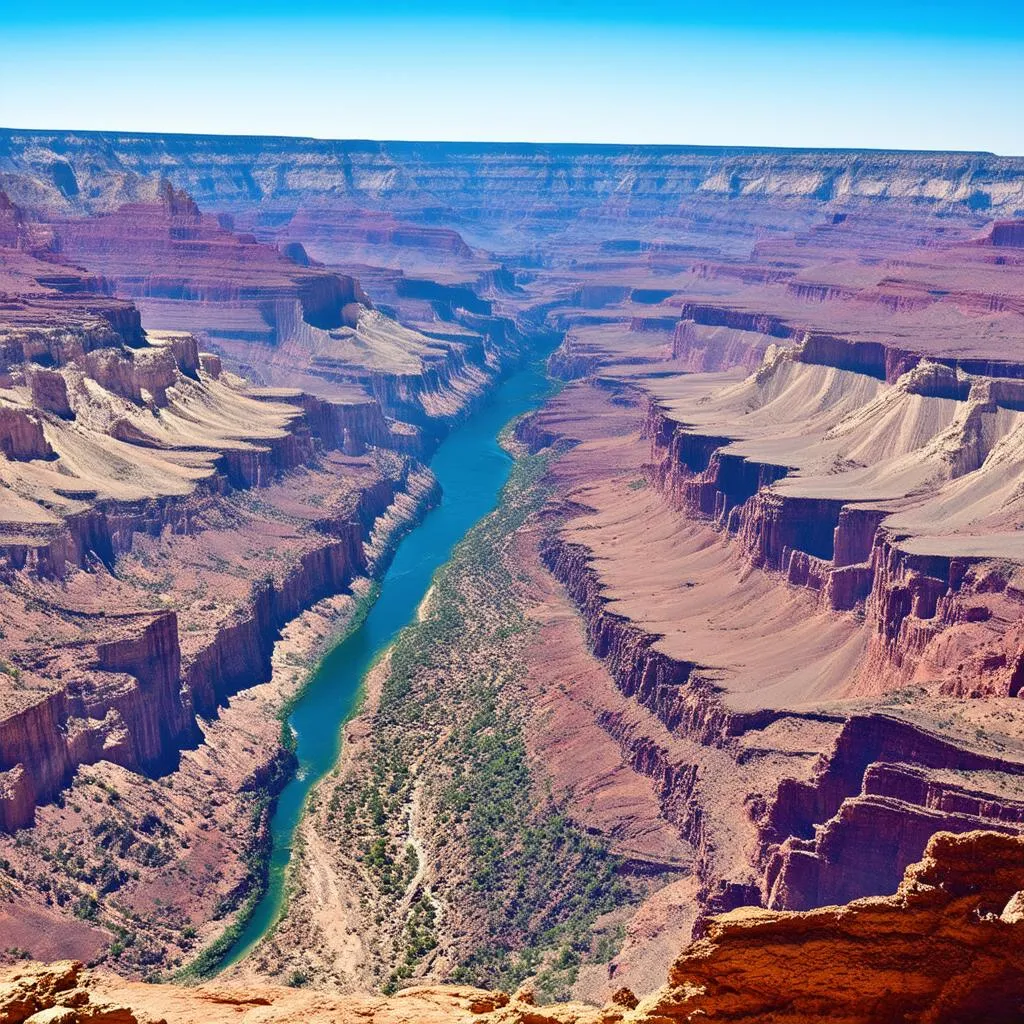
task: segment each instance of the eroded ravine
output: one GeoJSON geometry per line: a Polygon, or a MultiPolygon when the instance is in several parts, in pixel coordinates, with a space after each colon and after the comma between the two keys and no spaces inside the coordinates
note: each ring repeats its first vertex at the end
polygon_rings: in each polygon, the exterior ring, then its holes
{"type": "Polygon", "coordinates": [[[379,595],[361,625],[327,655],[291,710],[287,723],[294,732],[298,770],[280,794],[272,819],[268,882],[266,890],[220,963],[225,967],[242,960],[276,922],[284,901],[286,872],[307,795],[338,759],[341,726],[357,707],[363,678],[370,667],[404,626],[413,621],[434,575],[463,535],[495,506],[513,461],[497,440],[501,428],[513,418],[537,406],[550,387],[541,362],[517,370],[498,385],[485,404],[447,436],[430,462],[441,489],[441,499],[400,543],[380,585],[379,595]]]}

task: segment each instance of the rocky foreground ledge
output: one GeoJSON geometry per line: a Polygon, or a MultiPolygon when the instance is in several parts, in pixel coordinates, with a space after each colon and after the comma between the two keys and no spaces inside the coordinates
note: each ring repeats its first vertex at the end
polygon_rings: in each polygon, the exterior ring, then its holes
{"type": "Polygon", "coordinates": [[[10,967],[0,978],[0,1024],[217,1024],[222,1021],[261,1022],[409,1022],[474,1021],[484,1024],[663,1024],[704,1020],[782,1024],[822,1020],[852,1024],[887,1021],[922,1022],[1019,1021],[1024,1013],[1024,837],[974,832],[933,836],[922,861],[909,867],[896,894],[805,912],[777,912],[747,907],[710,919],[706,937],[690,945],[671,967],[666,986],[640,1000],[623,988],[602,1008],[575,1003],[536,1006],[528,989],[513,994],[452,986],[416,986],[392,996],[336,996],[298,988],[205,986],[190,988],[128,982],[103,971],[87,971],[76,961],[10,967]]]}

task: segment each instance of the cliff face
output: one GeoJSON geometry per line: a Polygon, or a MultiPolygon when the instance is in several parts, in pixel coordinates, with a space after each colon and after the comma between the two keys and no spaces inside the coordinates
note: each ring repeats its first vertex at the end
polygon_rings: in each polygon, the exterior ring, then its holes
{"type": "Polygon", "coordinates": [[[334,274],[318,266],[297,263],[273,248],[223,226],[217,216],[203,215],[190,196],[163,181],[153,202],[126,205],[102,217],[58,221],[51,224],[55,247],[65,256],[102,272],[119,294],[137,301],[144,317],[157,320],[161,328],[200,331],[210,338],[241,333],[255,340],[263,336],[271,345],[281,340],[282,324],[276,310],[290,304],[297,305],[303,322],[322,331],[340,328],[356,316],[356,307],[370,303],[354,278],[334,274]]]}
{"type": "MultiPolygon", "coordinates": [[[[32,823],[36,806],[64,789],[78,765],[106,760],[149,775],[173,768],[180,748],[200,738],[194,715],[211,716],[236,689],[268,679],[272,647],[281,627],[315,602],[343,590],[367,569],[362,542],[402,485],[401,477],[370,489],[355,518],[319,516],[292,565],[253,586],[246,602],[219,624],[208,644],[183,656],[175,612],[120,614],[89,611],[81,603],[60,609],[76,626],[57,651],[20,645],[17,627],[5,637],[14,669],[43,688],[72,673],[52,694],[3,719],[0,764],[7,780],[2,801],[2,825],[9,831],[32,823]]],[[[69,480],[54,496],[74,499],[63,520],[53,519],[40,536],[30,536],[35,524],[27,506],[9,510],[2,544],[7,580],[14,593],[32,593],[32,578],[40,581],[39,593],[47,594],[46,578],[77,581],[79,591],[91,572],[102,571],[138,551],[138,536],[160,538],[166,531],[184,537],[211,530],[210,513],[218,506],[229,508],[235,494],[250,488],[272,488],[283,476],[322,457],[300,410],[255,402],[246,410],[263,412],[287,426],[261,443],[211,452],[196,490],[135,499],[116,494],[111,483],[98,478],[72,487],[69,480]],[[88,571],[80,581],[74,570],[88,571]]],[[[29,422],[36,430],[5,455],[27,461],[73,459],[86,422],[103,444],[96,404],[87,404],[79,390],[72,412],[78,426],[72,435],[55,416],[49,423],[56,448],[43,440],[42,420],[18,411],[0,422],[29,422]],[[37,450],[23,450],[37,436],[37,450]]],[[[80,363],[69,361],[59,368],[69,376],[84,371],[96,386],[146,409],[143,394],[156,395],[153,375],[133,376],[138,359],[114,349],[93,351],[80,363]]],[[[177,345],[185,354],[179,366],[168,348],[160,349],[162,400],[149,400],[171,416],[182,409],[183,387],[211,401],[217,383],[198,371],[193,345],[177,345]],[[196,375],[194,383],[182,378],[185,369],[196,375]]],[[[168,445],[122,416],[109,427],[115,448],[166,451],[168,445]]],[[[318,438],[319,444],[352,444],[353,433],[334,431],[318,438]]],[[[49,373],[64,382],[58,369],[49,373]]]]}
{"type": "Polygon", "coordinates": [[[930,842],[923,861],[910,866],[894,897],[859,901],[849,906],[788,915],[754,910],[737,911],[710,923],[708,936],[683,953],[670,970],[668,987],[640,1003],[634,1019],[687,1021],[720,1015],[734,1021],[801,1021],[821,1016],[851,1022],[885,1020],[960,1022],[983,1019],[1008,1022],[1018,1018],[1024,1007],[1024,973],[1020,968],[1022,839],[983,832],[958,836],[939,834],[930,842]]]}
{"type": "Polygon", "coordinates": [[[1001,222],[994,225],[989,236],[991,244],[995,246],[1024,248],[1024,222],[1017,220],[1001,222]]]}
{"type": "MultiPolygon", "coordinates": [[[[185,689],[197,714],[209,717],[238,690],[267,680],[270,675],[272,650],[282,626],[322,599],[345,590],[355,577],[368,570],[362,546],[368,530],[359,522],[348,522],[330,530],[342,533],[342,539],[330,541],[305,553],[293,571],[280,584],[270,579],[252,587],[251,606],[219,630],[214,641],[191,656],[184,676],[185,689]]],[[[388,488],[385,497],[376,494],[368,510],[371,523],[386,510],[395,494],[394,488],[388,488]]]]}
{"type": "Polygon", "coordinates": [[[40,420],[28,410],[11,408],[0,408],[0,450],[9,460],[28,461],[34,459],[46,459],[54,454],[46,441],[40,420]]]}
{"type": "Polygon", "coordinates": [[[845,724],[827,761],[809,782],[784,781],[766,817],[764,836],[769,853],[764,880],[766,906],[801,910],[846,901],[894,886],[903,866],[920,856],[931,835],[939,829],[961,832],[990,827],[1016,834],[1024,825],[1024,804],[1014,794],[1014,785],[992,788],[993,779],[1019,780],[1024,768],[1019,762],[965,750],[958,744],[883,715],[852,719],[845,724]]]}
{"type": "Polygon", "coordinates": [[[0,824],[7,832],[33,824],[37,804],[51,799],[68,784],[77,766],[107,760],[138,772],[159,773],[172,767],[182,746],[195,741],[199,731],[182,701],[177,623],[174,613],[148,615],[144,613],[98,622],[96,633],[110,627],[118,638],[96,644],[85,656],[83,665],[89,676],[0,722],[1,766],[6,783],[0,803],[0,824]]]}
{"type": "MultiPolygon", "coordinates": [[[[932,833],[942,828],[960,831],[997,827],[1014,833],[1024,829],[1024,804],[1014,794],[1024,773],[1021,761],[965,751],[957,741],[937,736],[907,722],[879,715],[852,718],[842,726],[828,759],[807,782],[783,778],[759,822],[758,860],[764,873],[756,886],[739,886],[740,901],[798,910],[846,901],[894,887],[905,865],[919,857],[932,833]]],[[[741,762],[746,756],[747,735],[756,746],[758,733],[774,721],[801,717],[785,711],[734,711],[727,706],[705,667],[671,657],[656,649],[659,639],[607,608],[607,600],[586,548],[549,538],[541,556],[581,611],[593,652],[604,661],[623,695],[652,711],[670,732],[706,747],[719,748],[741,762]]],[[[655,745],[622,737],[635,766],[654,780],[668,806],[685,807],[693,800],[697,766],[672,765],[655,745]]],[[[691,812],[674,819],[687,839],[699,850],[706,844],[703,815],[691,812]]],[[[699,867],[707,898],[723,885],[734,885],[712,858],[699,867]]],[[[602,727],[615,736],[618,725],[613,715],[602,720],[602,727]]]]}
{"type": "MultiPolygon", "coordinates": [[[[932,361],[900,357],[906,370],[887,383],[884,360],[852,370],[842,348],[809,350],[806,340],[782,350],[765,341],[762,365],[749,376],[729,370],[691,377],[616,364],[614,353],[517,432],[525,443],[557,452],[553,475],[560,525],[541,546],[541,556],[581,613],[588,642],[628,702],[652,713],[671,739],[624,711],[599,715],[600,728],[619,741],[625,761],[651,779],[666,818],[695,849],[696,899],[706,913],[743,904],[803,910],[890,891],[936,831],[992,828],[1018,834],[1024,827],[1014,723],[989,735],[994,715],[1016,722],[1019,608],[1016,565],[986,556],[952,524],[939,524],[914,505],[950,507],[945,494],[986,492],[1018,441],[1016,415],[1007,378],[982,381],[932,361]],[[1001,703],[965,710],[957,701],[967,694],[990,695],[1001,703]],[[904,523],[945,538],[918,545],[904,523]],[[659,395],[642,418],[644,393],[659,395]]],[[[739,319],[729,329],[762,335],[772,324],[739,319]]]]}
{"type": "Polygon", "coordinates": [[[985,662],[953,662],[947,647],[963,651],[960,633],[982,640],[994,618],[1015,617],[1014,569],[994,567],[998,541],[987,558],[973,538],[1009,508],[1000,494],[945,521],[942,513],[970,489],[987,488],[1013,462],[1020,439],[1014,366],[1007,364],[1005,377],[980,377],[953,362],[882,348],[880,359],[859,363],[842,344],[822,350],[810,336],[792,348],[767,350],[760,368],[743,383],[703,398],[706,407],[668,412],[655,402],[642,431],[651,441],[652,479],[679,510],[735,537],[752,565],[783,574],[789,583],[818,592],[824,605],[836,611],[863,609],[871,630],[872,655],[859,686],[881,688],[899,681],[938,680],[943,691],[1011,693],[1017,657],[1015,633],[1004,634],[985,662]],[[969,680],[970,664],[986,677],[969,680]],[[915,543],[915,532],[930,537],[915,543]]]}
{"type": "Polygon", "coordinates": [[[551,538],[542,547],[542,558],[550,570],[562,583],[579,608],[586,624],[589,641],[595,654],[605,661],[623,693],[654,711],[669,730],[677,730],[701,742],[714,743],[725,732],[725,717],[708,686],[693,678],[694,664],[673,660],[654,649],[658,637],[643,632],[625,618],[606,609],[600,580],[589,564],[589,554],[586,549],[551,538]]]}

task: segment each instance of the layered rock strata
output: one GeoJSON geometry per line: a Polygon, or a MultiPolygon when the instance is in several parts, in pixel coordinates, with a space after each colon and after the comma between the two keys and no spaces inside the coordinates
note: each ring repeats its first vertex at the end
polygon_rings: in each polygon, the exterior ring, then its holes
{"type": "MultiPolygon", "coordinates": [[[[655,462],[642,466],[642,442],[614,439],[614,389],[593,406],[593,428],[569,412],[594,385],[585,384],[520,430],[520,436],[545,445],[575,438],[554,472],[561,491],[574,501],[561,513],[568,525],[541,545],[541,556],[582,614],[590,647],[608,668],[623,695],[655,716],[670,735],[691,746],[682,761],[614,714],[601,717],[601,727],[621,741],[624,756],[650,776],[662,798],[664,814],[699,853],[694,864],[706,908],[750,903],[802,909],[887,891],[896,884],[905,865],[920,856],[931,834],[942,827],[962,831],[991,826],[1015,833],[1023,828],[1020,782],[1024,768],[1009,725],[987,734],[1004,710],[978,707],[980,729],[964,749],[969,724],[945,717],[950,695],[965,690],[934,682],[915,708],[913,698],[875,699],[886,711],[872,714],[858,694],[857,665],[879,674],[869,565],[864,567],[859,600],[837,601],[829,574],[845,575],[843,563],[866,557],[884,515],[848,515],[841,499],[776,499],[773,491],[799,467],[731,456],[729,430],[698,432],[655,413],[642,430],[652,439],[655,462]],[[797,645],[801,627],[782,616],[779,644],[766,648],[748,611],[788,591],[793,612],[831,632],[836,646],[793,647],[785,665],[786,635],[797,645]],[[725,770],[735,779],[733,811],[707,805],[713,786],[707,772],[725,770]],[[813,666],[818,678],[817,700],[788,681],[813,666]],[[626,498],[629,469],[641,475],[628,488],[656,486],[658,497],[626,498]],[[636,563],[665,557],[675,551],[646,581],[636,563]],[[729,820],[738,810],[745,821],[739,837],[729,820]],[[724,572],[748,583],[723,588],[724,572]],[[805,754],[817,746],[825,755],[817,765],[805,754]],[[725,624],[732,606],[741,618],[738,627],[725,624]],[[786,766],[785,749],[794,743],[799,755],[786,766]],[[751,587],[749,573],[763,574],[764,582],[751,587]],[[644,511],[616,503],[642,501],[644,511]],[[802,761],[801,776],[786,777],[802,761]],[[594,473],[602,458],[615,460],[594,473]]],[[[747,388],[771,390],[771,374],[759,374],[744,383],[726,385],[723,393],[742,399],[747,423],[755,422],[747,388]]],[[[979,560],[970,577],[990,579],[993,567],[979,560]]],[[[700,396],[715,379],[695,379],[686,383],[700,396]]],[[[983,590],[1002,600],[998,575],[983,590]]],[[[945,579],[936,596],[956,601],[945,579]]],[[[689,407],[710,419],[707,399],[689,407]]],[[[928,617],[921,601],[903,614],[928,617]]],[[[900,643],[903,658],[909,661],[915,648],[900,643]]],[[[836,390],[846,404],[857,389],[836,390]]],[[[628,430],[628,412],[618,418],[628,430]]]]}
{"type": "MultiPolygon", "coordinates": [[[[899,153],[670,146],[660,147],[372,142],[276,138],[248,138],[6,130],[0,140],[4,171],[30,175],[55,207],[100,206],[114,190],[126,194],[125,172],[143,176],[179,168],[178,183],[205,205],[215,199],[230,209],[254,200],[306,200],[315,211],[318,201],[339,192],[357,209],[383,209],[391,213],[452,211],[467,219],[508,218],[514,215],[569,219],[582,213],[621,220],[670,214],[682,198],[723,199],[819,204],[920,203],[970,212],[976,209],[1013,211],[1024,206],[1019,180],[1022,172],[1020,160],[984,154],[899,153]],[[538,192],[547,186],[548,203],[538,210],[538,192]]],[[[633,241],[619,233],[616,242],[633,241]]]]}
{"type": "Polygon", "coordinates": [[[233,218],[203,214],[189,196],[161,178],[154,202],[128,204],[100,217],[58,221],[49,225],[55,249],[102,272],[110,287],[136,303],[147,326],[193,332],[251,380],[272,386],[299,388],[320,402],[320,417],[338,420],[330,429],[349,432],[349,449],[366,442],[424,452],[524,341],[514,319],[492,315],[491,305],[468,287],[455,287],[424,279],[398,280],[398,296],[428,302],[432,311],[422,324],[427,334],[376,310],[355,277],[331,271],[310,259],[303,246],[291,242],[278,249],[232,228],[233,218]],[[438,321],[449,325],[447,332],[437,331],[438,321]]]}

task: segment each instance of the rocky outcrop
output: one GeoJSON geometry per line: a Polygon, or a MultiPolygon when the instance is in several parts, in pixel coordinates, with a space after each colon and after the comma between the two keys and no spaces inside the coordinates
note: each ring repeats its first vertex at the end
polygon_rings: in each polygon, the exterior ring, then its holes
{"type": "Polygon", "coordinates": [[[96,350],[115,347],[135,348],[145,344],[139,311],[129,303],[100,296],[47,294],[20,296],[5,306],[3,322],[0,326],[0,371],[9,370],[18,364],[31,363],[46,367],[59,367],[96,350]]]}
{"type": "Polygon", "coordinates": [[[929,677],[940,680],[940,692],[961,697],[1019,696],[1021,688],[1021,638],[1014,626],[1024,606],[1024,596],[1014,582],[1012,563],[966,555],[925,555],[910,551],[885,529],[879,530],[866,568],[865,581],[871,584],[864,602],[866,621],[871,630],[869,657],[862,676],[866,681],[873,673],[892,685],[929,677]]]}
{"type": "Polygon", "coordinates": [[[104,348],[90,353],[82,360],[89,376],[108,390],[137,404],[150,404],[158,409],[167,405],[167,389],[176,384],[178,368],[172,352],[167,349],[127,351],[109,348],[104,348]]]}
{"type": "Polygon", "coordinates": [[[569,333],[557,350],[548,359],[548,372],[556,379],[568,381],[590,376],[600,364],[600,355],[589,350],[569,333]]]}
{"type": "Polygon", "coordinates": [[[1024,762],[967,751],[958,743],[899,720],[878,714],[853,717],[845,724],[833,750],[816,775],[808,783],[784,779],[767,814],[762,833],[765,841],[765,898],[768,906],[802,910],[886,892],[894,887],[905,865],[917,859],[935,830],[965,832],[980,828],[1002,828],[1015,834],[1024,828],[1024,803],[992,779],[1011,781],[1024,777],[1024,762]]]}
{"type": "MultiPolygon", "coordinates": [[[[1013,359],[989,359],[931,353],[926,348],[927,338],[922,338],[922,348],[918,350],[880,341],[867,341],[815,328],[792,317],[766,312],[756,312],[731,306],[689,302],[684,304],[673,336],[672,355],[692,372],[708,372],[741,366],[753,371],[760,365],[770,345],[781,341],[793,346],[793,358],[810,365],[822,365],[866,375],[891,384],[926,363],[937,372],[963,373],[1008,378],[1021,378],[1024,368],[1013,359]]],[[[966,296],[949,296],[962,307],[967,300],[966,296]]]]}
{"type": "Polygon", "coordinates": [[[52,458],[54,453],[45,437],[42,424],[38,417],[29,410],[4,406],[0,406],[0,451],[7,459],[23,461],[52,458]]]}
{"type": "Polygon", "coordinates": [[[930,842],[923,860],[909,867],[895,896],[799,913],[740,910],[711,921],[706,938],[694,944],[671,966],[668,987],[640,1002],[636,1020],[687,1021],[715,1017],[737,1021],[795,1022],[823,1018],[859,1024],[885,1020],[923,1022],[1014,1021],[1024,1009],[1024,919],[1020,910],[1024,868],[1024,839],[976,832],[958,836],[938,834],[930,842]]]}
{"type": "Polygon", "coordinates": [[[456,310],[463,309],[469,312],[486,316],[490,315],[492,307],[490,302],[481,298],[470,286],[445,284],[432,280],[402,276],[396,283],[396,289],[399,296],[427,301],[431,303],[443,319],[450,319],[456,310]]]}
{"type": "Polygon", "coordinates": [[[387,422],[380,404],[375,401],[356,403],[332,402],[303,392],[285,400],[301,406],[312,434],[329,446],[353,455],[360,454],[369,446],[382,447],[420,455],[418,434],[408,429],[403,432],[387,422]]]}
{"type": "MultiPolygon", "coordinates": [[[[789,521],[779,508],[746,509],[748,503],[789,472],[789,467],[754,461],[727,449],[732,439],[723,436],[698,434],[675,424],[656,409],[651,408],[643,432],[652,440],[652,459],[657,485],[669,495],[676,506],[687,513],[711,519],[718,528],[734,533],[745,532],[748,549],[765,555],[772,549],[776,566],[780,567],[781,551],[775,551],[768,537],[763,535],[760,527],[789,521]]],[[[786,535],[792,541],[798,530],[785,525],[786,535]]]]}
{"type": "MultiPolygon", "coordinates": [[[[718,435],[697,433],[677,425],[653,407],[643,430],[652,441],[652,460],[656,483],[684,513],[711,520],[715,527],[737,535],[752,564],[783,572],[795,584],[822,590],[828,585],[832,566],[819,563],[831,563],[839,543],[844,566],[856,551],[858,562],[867,561],[872,545],[862,552],[864,537],[852,535],[856,529],[863,533],[867,522],[878,523],[884,514],[847,512],[845,519],[843,500],[804,498],[772,490],[772,484],[788,475],[790,467],[757,461],[729,449],[733,439],[718,435]]],[[[851,588],[846,579],[835,587],[835,607],[849,607],[851,588]]],[[[863,590],[863,583],[856,583],[853,592],[863,590]]]]}
{"type": "Polygon", "coordinates": [[[138,1024],[154,1020],[146,1014],[137,1015],[124,1004],[97,998],[88,990],[83,965],[76,961],[64,961],[46,965],[30,964],[6,971],[0,983],[0,1019],[7,1024],[138,1024]]]}
{"type": "Polygon", "coordinates": [[[30,377],[32,404],[37,409],[52,413],[63,419],[74,419],[74,413],[69,401],[66,381],[60,373],[42,368],[34,368],[30,377]]]}
{"type": "Polygon", "coordinates": [[[768,346],[772,343],[770,335],[761,331],[757,325],[733,327],[726,323],[701,324],[697,320],[686,317],[684,309],[684,317],[674,325],[671,351],[673,359],[681,363],[688,372],[705,372],[721,370],[736,366],[743,366],[752,370],[759,364],[768,346]]]}
{"type": "Polygon", "coordinates": [[[319,209],[307,207],[298,209],[287,225],[289,234],[320,246],[329,245],[332,249],[364,247],[390,247],[400,250],[420,250],[442,259],[449,256],[470,257],[473,251],[457,231],[449,228],[416,225],[397,221],[385,212],[374,214],[364,211],[354,212],[343,218],[338,218],[334,209],[328,206],[319,209]]]}
{"type": "Polygon", "coordinates": [[[77,766],[105,759],[139,772],[156,773],[172,767],[181,748],[199,737],[195,724],[182,699],[177,621],[173,613],[97,617],[94,630],[116,636],[94,645],[88,670],[48,697],[0,721],[0,768],[5,782],[0,800],[0,827],[7,831],[31,825],[37,804],[53,798],[66,785],[77,766]]]}
{"type": "Polygon", "coordinates": [[[515,438],[531,452],[536,453],[554,444],[558,439],[557,435],[553,432],[544,428],[536,414],[528,414],[517,420],[514,431],[515,438]]]}
{"type": "Polygon", "coordinates": [[[994,224],[989,235],[989,241],[993,246],[1006,247],[1019,247],[1024,248],[1024,221],[1018,220],[1014,221],[1005,221],[994,224]]]}
{"type": "Polygon", "coordinates": [[[831,562],[834,551],[834,538],[843,501],[800,497],[781,493],[763,487],[750,497],[749,503],[738,518],[738,531],[744,547],[755,565],[786,571],[793,583],[810,565],[808,559],[795,558],[800,554],[825,562],[831,562]]]}
{"type": "Polygon", "coordinates": [[[709,304],[688,302],[683,305],[680,316],[682,322],[711,327],[725,327],[733,330],[775,339],[790,339],[794,336],[792,329],[780,316],[764,313],[754,313],[727,306],[717,306],[709,304]]]}

